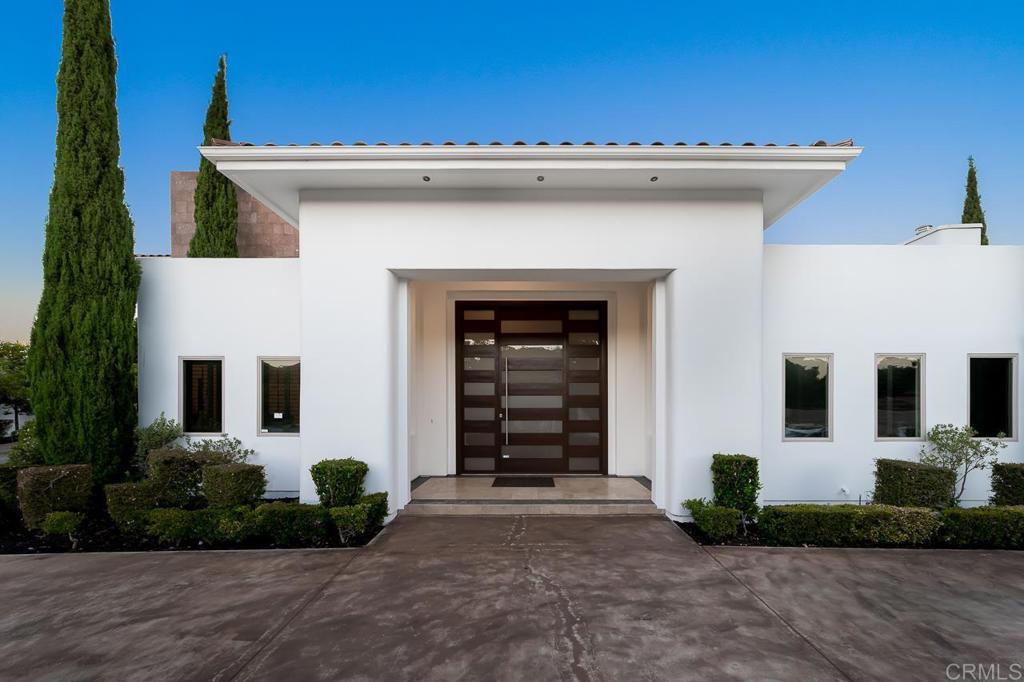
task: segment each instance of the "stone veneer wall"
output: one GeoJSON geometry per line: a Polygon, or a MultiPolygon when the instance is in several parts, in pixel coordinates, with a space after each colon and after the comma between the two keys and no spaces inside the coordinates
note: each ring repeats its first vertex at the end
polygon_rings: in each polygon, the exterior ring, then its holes
{"type": "MultiPolygon", "coordinates": [[[[282,219],[248,193],[236,187],[238,203],[238,244],[240,256],[253,258],[264,257],[297,257],[299,253],[299,239],[297,229],[282,219]]],[[[176,257],[185,257],[192,237],[196,228],[194,217],[194,196],[197,180],[197,171],[176,171],[171,173],[170,185],[171,199],[171,256],[176,257]]]]}

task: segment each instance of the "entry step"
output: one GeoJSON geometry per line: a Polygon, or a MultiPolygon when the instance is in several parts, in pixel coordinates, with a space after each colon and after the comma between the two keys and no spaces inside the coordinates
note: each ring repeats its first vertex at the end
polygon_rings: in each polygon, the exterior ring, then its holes
{"type": "Polygon", "coordinates": [[[584,516],[605,515],[663,515],[663,510],[658,509],[650,500],[512,500],[426,499],[418,500],[414,499],[405,508],[402,513],[408,515],[456,515],[463,516],[504,515],[580,515],[584,516]]]}

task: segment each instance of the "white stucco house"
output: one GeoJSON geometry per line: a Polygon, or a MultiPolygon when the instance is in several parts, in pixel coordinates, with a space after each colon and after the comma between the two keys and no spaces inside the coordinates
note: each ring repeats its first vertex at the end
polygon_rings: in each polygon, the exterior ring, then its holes
{"type": "MultiPolygon", "coordinates": [[[[741,452],[760,458],[764,501],[857,501],[872,489],[875,457],[916,458],[925,430],[937,423],[971,424],[984,435],[1006,434],[1005,459],[1020,461],[1018,364],[1024,341],[1024,247],[979,246],[979,225],[924,230],[906,244],[869,246],[765,245],[763,236],[773,223],[842,173],[862,149],[847,142],[803,146],[499,144],[264,146],[221,144],[199,150],[226,176],[298,230],[298,258],[189,259],[144,257],[139,307],[140,421],[147,423],[164,411],[197,435],[231,434],[256,450],[274,493],[316,500],[308,468],[320,459],[353,456],[370,463],[368,488],[389,491],[394,511],[407,505],[416,477],[519,473],[646,477],[656,507],[677,516],[685,498],[710,496],[710,456],[717,452],[741,452]]],[[[989,497],[987,477],[976,475],[964,498],[978,503],[989,497]]]]}

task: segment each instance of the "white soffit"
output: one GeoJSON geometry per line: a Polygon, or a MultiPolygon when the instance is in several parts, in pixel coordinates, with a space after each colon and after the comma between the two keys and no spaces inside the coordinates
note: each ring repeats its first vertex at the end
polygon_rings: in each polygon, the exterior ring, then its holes
{"type": "Polygon", "coordinates": [[[854,146],[773,147],[581,146],[329,146],[260,146],[222,145],[200,147],[201,154],[232,180],[297,228],[300,193],[306,190],[474,190],[536,190],[538,197],[551,190],[653,191],[657,193],[678,191],[755,191],[764,194],[764,228],[772,224],[844,170],[863,150],[854,146]]]}

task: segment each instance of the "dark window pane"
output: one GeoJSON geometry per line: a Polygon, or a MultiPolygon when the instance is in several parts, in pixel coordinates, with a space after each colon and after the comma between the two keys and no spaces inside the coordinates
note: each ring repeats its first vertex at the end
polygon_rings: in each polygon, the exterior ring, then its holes
{"type": "Polygon", "coordinates": [[[222,364],[220,360],[183,360],[183,428],[186,433],[223,433],[221,414],[222,396],[222,382],[221,378],[222,364]]]}
{"type": "Polygon", "coordinates": [[[265,433],[299,433],[300,405],[300,362],[297,358],[285,360],[261,360],[262,406],[261,431],[265,433]]]}
{"type": "Polygon", "coordinates": [[[562,331],[562,322],[559,320],[503,320],[501,323],[501,331],[504,333],[557,333],[562,331]]]}
{"type": "Polygon", "coordinates": [[[882,438],[916,438],[921,436],[921,361],[919,356],[885,356],[877,358],[877,437],[882,438]]]}
{"type": "Polygon", "coordinates": [[[599,320],[599,310],[570,310],[568,316],[568,320],[599,320]]]}
{"type": "Polygon", "coordinates": [[[827,356],[794,356],[785,358],[785,403],[784,438],[829,438],[828,407],[829,390],[828,385],[829,364],[827,356]]]}
{"type": "Polygon", "coordinates": [[[1014,437],[1013,428],[1013,358],[994,358],[972,357],[970,361],[970,425],[980,437],[1004,436],[1010,438],[1014,437]]]}

